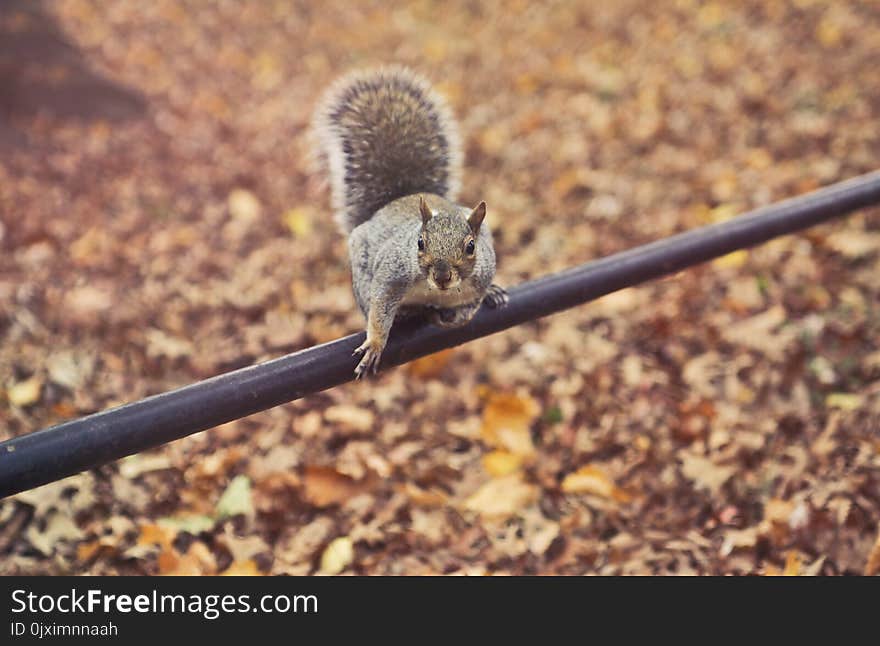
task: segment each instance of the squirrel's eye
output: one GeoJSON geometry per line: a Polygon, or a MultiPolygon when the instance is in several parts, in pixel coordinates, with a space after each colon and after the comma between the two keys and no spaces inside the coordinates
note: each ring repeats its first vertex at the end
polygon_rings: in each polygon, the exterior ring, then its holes
{"type": "Polygon", "coordinates": [[[419,251],[424,251],[425,246],[423,238],[420,236],[418,239],[418,247],[419,251]]]}
{"type": "Polygon", "coordinates": [[[466,247],[466,251],[468,255],[472,255],[474,253],[475,249],[475,242],[473,239],[467,243],[466,247]]]}

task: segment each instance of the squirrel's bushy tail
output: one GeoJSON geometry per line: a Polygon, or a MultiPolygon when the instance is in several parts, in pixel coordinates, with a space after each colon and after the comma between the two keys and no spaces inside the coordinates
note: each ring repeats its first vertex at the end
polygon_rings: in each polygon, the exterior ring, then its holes
{"type": "Polygon", "coordinates": [[[454,202],[459,188],[460,166],[460,145],[456,125],[444,100],[438,96],[427,81],[406,68],[395,66],[357,72],[342,78],[331,87],[319,104],[313,118],[313,132],[318,160],[329,172],[333,205],[338,223],[347,232],[370,218],[379,209],[395,199],[418,192],[435,193],[454,202]]]}

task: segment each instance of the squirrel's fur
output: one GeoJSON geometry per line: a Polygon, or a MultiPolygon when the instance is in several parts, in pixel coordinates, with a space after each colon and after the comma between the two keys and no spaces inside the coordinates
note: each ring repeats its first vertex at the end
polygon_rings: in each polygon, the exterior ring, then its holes
{"type": "Polygon", "coordinates": [[[457,198],[460,185],[461,163],[459,133],[448,106],[425,79],[404,67],[390,66],[373,70],[359,71],[343,77],[331,86],[315,112],[313,126],[319,163],[329,171],[333,206],[338,223],[347,233],[368,219],[380,208],[397,198],[421,192],[440,195],[453,202],[457,198]]]}
{"type": "Polygon", "coordinates": [[[490,228],[483,221],[487,206],[482,202],[474,209],[457,204],[461,155],[457,128],[446,105],[423,78],[400,66],[350,74],[333,85],[318,106],[312,123],[318,158],[329,172],[333,204],[338,224],[348,235],[355,299],[368,320],[366,341],[354,352],[363,356],[355,371],[358,377],[376,370],[394,320],[402,311],[427,310],[432,322],[450,328],[468,323],[484,301],[495,308],[506,303],[506,292],[492,282],[495,272],[495,256],[490,228]]]}

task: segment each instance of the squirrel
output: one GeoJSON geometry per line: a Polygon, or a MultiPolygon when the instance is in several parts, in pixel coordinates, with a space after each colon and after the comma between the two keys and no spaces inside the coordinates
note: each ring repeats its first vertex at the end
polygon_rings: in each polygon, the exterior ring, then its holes
{"type": "Polygon", "coordinates": [[[484,302],[492,308],[507,304],[507,291],[494,283],[496,259],[484,201],[471,208],[456,203],[462,158],[457,126],[446,103],[425,79],[407,68],[397,66],[361,71],[343,77],[331,86],[318,104],[311,123],[317,162],[329,175],[335,219],[348,238],[354,296],[367,321],[365,341],[353,353],[361,358],[355,370],[356,379],[376,372],[394,320],[419,312],[427,313],[430,321],[442,327],[458,327],[470,321],[484,302]]]}

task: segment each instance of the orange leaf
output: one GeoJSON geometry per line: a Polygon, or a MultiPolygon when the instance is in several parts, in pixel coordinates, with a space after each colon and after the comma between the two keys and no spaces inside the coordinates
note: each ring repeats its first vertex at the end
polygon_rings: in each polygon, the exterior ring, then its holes
{"type": "Polygon", "coordinates": [[[801,559],[799,554],[796,550],[791,550],[787,553],[785,566],[782,575],[785,576],[797,576],[800,574],[801,564],[801,559]]]}
{"type": "Polygon", "coordinates": [[[138,545],[158,545],[164,548],[171,548],[173,540],[176,538],[177,532],[174,528],[164,525],[154,524],[143,524],[140,529],[140,534],[137,541],[138,545]]]}
{"type": "Polygon", "coordinates": [[[523,458],[531,458],[534,454],[534,447],[531,437],[531,425],[541,411],[537,402],[529,396],[502,393],[490,395],[483,412],[481,433],[485,442],[489,445],[517,455],[523,458]]]}
{"type": "Polygon", "coordinates": [[[408,364],[407,369],[413,375],[421,379],[437,378],[442,372],[451,359],[454,349],[447,349],[418,359],[408,364]]]}

